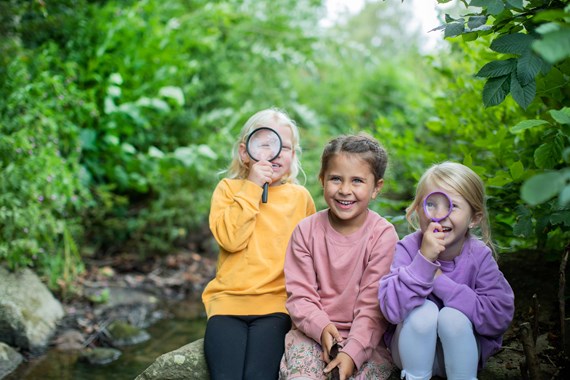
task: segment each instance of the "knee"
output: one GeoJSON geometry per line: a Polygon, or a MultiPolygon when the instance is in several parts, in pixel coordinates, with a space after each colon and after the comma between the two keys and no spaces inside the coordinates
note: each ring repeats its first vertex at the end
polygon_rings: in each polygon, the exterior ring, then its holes
{"type": "Polygon", "coordinates": [[[439,311],[437,305],[430,301],[426,301],[423,305],[413,310],[406,319],[404,323],[408,326],[406,327],[418,334],[428,334],[435,330],[437,326],[438,316],[439,311]]]}
{"type": "Polygon", "coordinates": [[[455,308],[445,307],[440,310],[438,318],[438,332],[440,336],[452,337],[461,336],[465,336],[465,334],[473,334],[473,327],[471,322],[465,314],[455,308]]]}

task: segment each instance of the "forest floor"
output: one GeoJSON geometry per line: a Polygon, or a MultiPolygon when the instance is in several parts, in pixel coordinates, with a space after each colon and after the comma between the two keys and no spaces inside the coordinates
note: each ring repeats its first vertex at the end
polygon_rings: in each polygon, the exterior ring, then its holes
{"type": "MultiPolygon", "coordinates": [[[[532,349],[536,355],[541,379],[570,379],[570,364],[567,353],[570,353],[570,345],[562,345],[559,304],[558,300],[560,263],[555,261],[547,261],[537,252],[518,252],[502,255],[499,263],[502,271],[514,290],[516,306],[514,320],[504,337],[503,349],[490,360],[485,370],[481,372],[479,378],[483,380],[496,379],[533,379],[526,367],[526,359],[521,337],[521,325],[528,322],[535,337],[532,349]]],[[[190,248],[162,258],[149,259],[142,262],[134,256],[125,255],[104,261],[99,260],[88,262],[86,273],[75,284],[76,289],[83,287],[103,289],[107,286],[121,286],[148,292],[173,300],[191,297],[199,300],[199,296],[204,287],[214,274],[216,260],[214,252],[197,253],[190,248]]],[[[84,336],[93,335],[101,321],[96,320],[95,314],[88,312],[94,305],[79,296],[63,304],[67,311],[82,316],[81,324],[84,336]]],[[[566,332],[570,326],[566,323],[566,332]]]]}

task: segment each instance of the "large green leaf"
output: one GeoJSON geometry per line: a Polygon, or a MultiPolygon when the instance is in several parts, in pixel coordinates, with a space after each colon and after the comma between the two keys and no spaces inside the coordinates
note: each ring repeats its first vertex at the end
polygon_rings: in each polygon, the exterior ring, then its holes
{"type": "Polygon", "coordinates": [[[533,42],[532,47],[537,53],[547,61],[552,64],[556,63],[566,58],[570,57],[570,27],[566,26],[562,26],[552,23],[550,24],[546,24],[537,29],[539,32],[543,32],[541,39],[533,42]],[[546,26],[555,26],[549,28],[546,26]]]}
{"type": "Polygon", "coordinates": [[[548,122],[544,120],[531,119],[529,120],[525,120],[520,122],[511,128],[510,131],[513,133],[518,133],[531,128],[542,125],[549,124],[548,122]]]}
{"type": "Polygon", "coordinates": [[[535,175],[525,182],[521,188],[521,198],[530,205],[537,205],[543,203],[556,196],[562,190],[563,184],[560,174],[557,172],[547,172],[541,174],[535,175]]]}
{"type": "Polygon", "coordinates": [[[484,65],[475,76],[479,77],[498,77],[503,76],[509,74],[516,69],[517,65],[516,59],[510,58],[511,59],[504,60],[492,61],[484,65]]]}
{"type": "Polygon", "coordinates": [[[561,124],[568,125],[570,124],[570,109],[569,107],[565,107],[560,110],[550,110],[551,115],[557,122],[561,124]]]}
{"type": "Polygon", "coordinates": [[[465,29],[465,26],[463,22],[452,22],[445,25],[445,29],[444,36],[445,38],[457,36],[463,33],[465,29]]]}
{"type": "Polygon", "coordinates": [[[543,169],[551,169],[555,167],[562,158],[563,145],[563,141],[562,137],[558,135],[552,141],[544,143],[537,148],[534,153],[534,160],[537,167],[543,169]]]}
{"type": "Polygon", "coordinates": [[[482,96],[485,107],[489,107],[494,106],[500,104],[504,100],[508,93],[510,89],[510,80],[511,74],[499,77],[493,78],[488,79],[484,86],[482,96]]]}
{"type": "Polygon", "coordinates": [[[470,6],[481,7],[486,8],[490,14],[495,15],[499,14],[500,13],[504,10],[504,4],[502,0],[473,0],[470,2],[470,6]]]}
{"type": "Polygon", "coordinates": [[[491,43],[490,48],[494,51],[501,53],[505,53],[512,54],[522,55],[529,50],[534,39],[530,35],[521,33],[516,33],[512,34],[508,34],[500,36],[491,43]]]}
{"type": "Polygon", "coordinates": [[[517,75],[511,75],[511,81],[510,88],[511,94],[514,100],[524,109],[528,108],[528,107],[535,97],[536,93],[536,83],[534,80],[523,86],[519,81],[517,75]]]}
{"type": "Polygon", "coordinates": [[[517,76],[519,83],[523,86],[531,82],[535,81],[535,77],[541,70],[543,63],[542,59],[529,49],[517,61],[517,76]]]}
{"type": "Polygon", "coordinates": [[[476,29],[486,24],[488,18],[484,15],[476,15],[475,16],[471,16],[468,20],[467,25],[470,30],[476,29]]]}

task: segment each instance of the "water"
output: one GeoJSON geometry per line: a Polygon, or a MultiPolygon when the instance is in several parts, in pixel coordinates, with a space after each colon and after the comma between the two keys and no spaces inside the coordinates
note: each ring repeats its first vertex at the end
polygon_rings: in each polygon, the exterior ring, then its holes
{"type": "Polygon", "coordinates": [[[161,320],[146,329],[151,336],[150,340],[137,345],[120,347],[122,354],[119,359],[107,365],[97,366],[79,361],[77,353],[63,352],[55,350],[50,350],[43,356],[22,364],[4,380],[45,380],[49,379],[60,380],[112,380],[134,379],[156,360],[160,355],[177,349],[203,336],[205,331],[206,319],[202,317],[187,318],[186,305],[180,304],[175,309],[173,318],[161,320]]]}

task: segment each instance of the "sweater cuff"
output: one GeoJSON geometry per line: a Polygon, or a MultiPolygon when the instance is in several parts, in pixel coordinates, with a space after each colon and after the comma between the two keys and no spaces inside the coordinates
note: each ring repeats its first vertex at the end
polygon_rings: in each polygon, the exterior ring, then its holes
{"type": "Polygon", "coordinates": [[[415,278],[423,283],[433,283],[434,279],[435,273],[440,266],[440,264],[436,262],[435,263],[430,261],[423,256],[418,249],[418,253],[408,267],[409,273],[415,278]]]}
{"type": "Polygon", "coordinates": [[[343,352],[351,357],[355,365],[357,370],[359,370],[366,360],[367,360],[364,349],[358,341],[354,339],[347,339],[347,342],[345,346],[343,346],[340,352],[343,352]]]}
{"type": "Polygon", "coordinates": [[[310,337],[320,344],[321,344],[321,337],[324,329],[328,324],[333,323],[329,319],[324,313],[320,313],[320,315],[316,316],[310,323],[307,327],[306,335],[310,337]]]}

